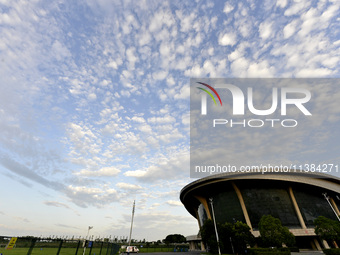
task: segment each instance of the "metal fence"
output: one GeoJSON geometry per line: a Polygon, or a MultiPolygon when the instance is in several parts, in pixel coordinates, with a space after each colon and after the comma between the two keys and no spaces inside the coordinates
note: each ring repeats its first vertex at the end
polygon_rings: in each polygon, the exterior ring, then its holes
{"type": "Polygon", "coordinates": [[[111,241],[98,240],[92,241],[87,241],[76,239],[69,240],[63,239],[40,238],[30,237],[18,237],[17,241],[12,249],[5,249],[6,246],[11,238],[3,236],[0,239],[0,255],[114,255],[118,253],[120,245],[116,244],[111,241]]]}

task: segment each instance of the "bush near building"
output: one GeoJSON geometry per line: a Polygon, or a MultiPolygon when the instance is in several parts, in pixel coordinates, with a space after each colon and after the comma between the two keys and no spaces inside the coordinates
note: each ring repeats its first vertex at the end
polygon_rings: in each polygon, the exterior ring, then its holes
{"type": "MultiPolygon", "coordinates": [[[[283,255],[290,254],[290,248],[282,248],[283,243],[284,244],[289,247],[293,247],[295,244],[295,238],[293,234],[289,232],[288,228],[283,226],[280,220],[270,215],[266,215],[261,218],[259,225],[260,237],[256,240],[259,246],[265,248],[257,248],[247,249],[247,247],[253,247],[256,242],[254,237],[252,234],[248,225],[239,221],[235,223],[231,223],[227,222],[223,224],[217,224],[217,228],[219,236],[220,246],[221,252],[231,254],[233,253],[238,254],[246,254],[244,253],[255,255],[263,254],[267,255],[272,254],[278,254],[283,255]]],[[[207,245],[210,253],[217,254],[218,252],[218,248],[213,220],[206,220],[200,231],[203,242],[207,245]]]]}
{"type": "Polygon", "coordinates": [[[247,252],[248,255],[290,255],[291,253],[290,249],[288,248],[250,248],[252,249],[248,249],[247,252]]]}
{"type": "Polygon", "coordinates": [[[338,246],[339,245],[340,239],[340,222],[338,221],[332,220],[323,216],[319,216],[318,218],[314,220],[315,229],[315,233],[322,239],[328,241],[334,242],[338,242],[338,246]]]}
{"type": "Polygon", "coordinates": [[[286,227],[282,226],[281,220],[270,215],[263,215],[259,223],[259,229],[261,238],[261,246],[268,247],[282,247],[282,243],[289,247],[293,247],[295,244],[295,238],[293,234],[288,231],[290,230],[286,227]]]}
{"type": "Polygon", "coordinates": [[[327,255],[340,255],[340,249],[338,248],[334,248],[332,249],[323,249],[324,254],[327,255]]]}
{"type": "MultiPolygon", "coordinates": [[[[248,225],[239,221],[235,223],[229,223],[227,222],[223,224],[217,224],[217,226],[219,237],[219,243],[222,254],[223,253],[233,254],[232,253],[242,254],[246,253],[247,246],[253,246],[255,243],[255,238],[251,233],[248,225]]],[[[212,220],[206,220],[201,230],[201,236],[204,243],[208,246],[209,252],[214,254],[218,253],[218,247],[217,243],[215,230],[214,225],[212,220]]]]}

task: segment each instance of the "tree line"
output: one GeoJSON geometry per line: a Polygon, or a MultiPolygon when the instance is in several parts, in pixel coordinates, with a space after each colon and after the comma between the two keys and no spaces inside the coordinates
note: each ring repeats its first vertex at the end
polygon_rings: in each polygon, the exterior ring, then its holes
{"type": "MultiPolygon", "coordinates": [[[[252,234],[248,225],[239,221],[232,223],[227,222],[223,224],[217,223],[217,230],[219,237],[219,246],[222,253],[235,254],[245,254],[247,251],[247,247],[254,247],[255,244],[260,247],[274,247],[279,248],[284,245],[288,247],[294,247],[296,244],[295,236],[291,233],[287,227],[283,226],[280,220],[270,215],[263,215],[259,223],[259,227],[260,237],[256,238],[252,234]]],[[[319,216],[314,222],[315,228],[315,232],[321,239],[332,242],[336,248],[337,246],[337,242],[340,243],[340,222],[332,220],[322,216],[319,216]]],[[[201,237],[208,249],[210,253],[217,254],[218,252],[218,245],[215,233],[214,222],[210,220],[206,220],[200,231],[201,237]]]]}

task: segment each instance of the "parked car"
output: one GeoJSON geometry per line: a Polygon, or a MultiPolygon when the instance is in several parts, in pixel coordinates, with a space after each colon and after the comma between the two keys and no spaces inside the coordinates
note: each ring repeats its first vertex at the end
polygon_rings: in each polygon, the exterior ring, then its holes
{"type": "Polygon", "coordinates": [[[126,251],[126,253],[138,253],[139,251],[139,249],[135,246],[127,246],[126,251]]]}

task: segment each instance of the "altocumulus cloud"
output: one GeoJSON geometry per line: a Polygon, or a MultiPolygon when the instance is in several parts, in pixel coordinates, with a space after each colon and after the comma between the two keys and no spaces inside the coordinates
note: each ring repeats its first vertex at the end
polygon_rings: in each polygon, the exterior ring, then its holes
{"type": "Polygon", "coordinates": [[[75,175],[82,176],[93,176],[98,177],[113,176],[117,176],[121,171],[121,170],[115,167],[104,167],[100,169],[96,171],[97,170],[91,171],[93,170],[82,170],[78,172],[75,173],[75,175]]]}

